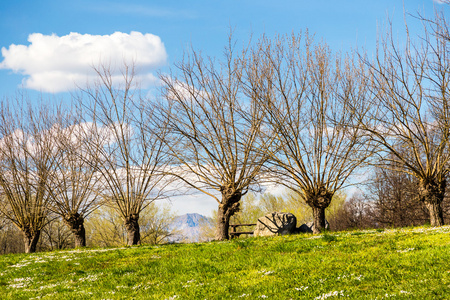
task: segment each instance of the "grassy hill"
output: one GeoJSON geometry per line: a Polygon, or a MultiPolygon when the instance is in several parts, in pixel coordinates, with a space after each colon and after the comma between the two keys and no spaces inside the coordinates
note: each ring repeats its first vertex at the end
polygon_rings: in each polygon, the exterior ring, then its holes
{"type": "Polygon", "coordinates": [[[107,249],[89,249],[29,254],[0,255],[0,299],[236,299],[333,299],[341,297],[353,299],[444,299],[450,297],[450,226],[439,228],[418,227],[379,231],[374,230],[336,233],[313,236],[308,234],[267,238],[236,239],[231,241],[194,244],[179,244],[107,249]]]}

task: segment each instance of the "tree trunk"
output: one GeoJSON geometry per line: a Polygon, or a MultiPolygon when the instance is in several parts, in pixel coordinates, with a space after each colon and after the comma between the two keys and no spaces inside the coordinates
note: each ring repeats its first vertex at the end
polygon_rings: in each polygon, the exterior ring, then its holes
{"type": "Polygon", "coordinates": [[[419,183],[418,191],[420,200],[424,202],[427,209],[429,213],[430,221],[431,226],[443,226],[444,222],[443,213],[441,205],[445,195],[446,184],[446,180],[421,179],[419,183]]]}
{"type": "Polygon", "coordinates": [[[313,230],[313,234],[318,234],[322,232],[325,229],[326,225],[325,212],[325,208],[321,207],[312,207],[313,213],[313,219],[314,223],[313,230]]]}
{"type": "Polygon", "coordinates": [[[441,203],[426,202],[425,200],[425,205],[429,212],[430,220],[430,225],[436,227],[445,225],[444,224],[443,217],[443,213],[441,205],[441,203]]]}
{"type": "Polygon", "coordinates": [[[127,232],[127,245],[131,246],[140,244],[140,230],[138,221],[139,219],[139,214],[132,214],[130,215],[125,217],[125,225],[127,232]]]}
{"type": "Polygon", "coordinates": [[[86,245],[86,236],[84,224],[84,218],[78,213],[71,213],[64,216],[64,220],[66,224],[70,229],[74,236],[75,246],[76,248],[81,247],[85,247],[86,245]]]}
{"type": "Polygon", "coordinates": [[[239,211],[239,207],[240,203],[239,202],[242,196],[242,193],[231,188],[222,188],[222,201],[219,205],[218,212],[218,220],[215,239],[218,240],[227,240],[230,238],[229,233],[229,227],[230,219],[235,213],[239,211]]]}
{"type": "Polygon", "coordinates": [[[37,243],[38,243],[40,235],[40,230],[34,231],[28,228],[22,230],[24,241],[25,253],[32,253],[36,252],[37,243]]]}
{"type": "Polygon", "coordinates": [[[318,234],[322,232],[325,228],[326,224],[325,213],[325,209],[330,205],[334,192],[329,191],[324,187],[322,186],[318,188],[310,191],[305,191],[306,199],[306,203],[312,208],[313,212],[313,224],[314,222],[313,230],[313,234],[318,234]]]}

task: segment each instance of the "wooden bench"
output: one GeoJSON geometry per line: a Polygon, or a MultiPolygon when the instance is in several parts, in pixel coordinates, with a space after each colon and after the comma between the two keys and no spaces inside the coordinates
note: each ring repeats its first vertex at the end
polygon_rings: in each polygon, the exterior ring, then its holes
{"type": "Polygon", "coordinates": [[[253,231],[239,231],[238,233],[237,229],[238,227],[247,226],[256,226],[256,222],[255,224],[231,224],[229,225],[231,229],[230,236],[231,238],[238,237],[242,234],[253,234],[253,231]]]}

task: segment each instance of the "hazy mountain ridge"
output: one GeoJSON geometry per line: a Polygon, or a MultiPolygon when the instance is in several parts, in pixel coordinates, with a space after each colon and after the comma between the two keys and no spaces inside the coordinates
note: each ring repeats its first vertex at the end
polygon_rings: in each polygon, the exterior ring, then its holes
{"type": "Polygon", "coordinates": [[[205,223],[211,223],[211,219],[200,214],[196,213],[189,213],[176,217],[171,225],[171,229],[177,231],[177,232],[171,240],[173,242],[199,242],[201,235],[201,225],[205,223]]]}

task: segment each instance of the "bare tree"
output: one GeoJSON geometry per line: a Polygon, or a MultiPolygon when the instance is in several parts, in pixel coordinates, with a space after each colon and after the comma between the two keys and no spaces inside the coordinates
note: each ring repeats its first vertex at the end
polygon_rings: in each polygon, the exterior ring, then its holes
{"type": "Polygon", "coordinates": [[[110,68],[103,66],[96,70],[98,74],[99,82],[93,86],[83,91],[83,95],[87,97],[85,104],[89,109],[89,115],[92,126],[89,131],[93,136],[90,141],[95,153],[97,170],[100,175],[106,201],[119,212],[123,219],[127,232],[127,241],[128,245],[140,244],[139,213],[155,200],[164,198],[170,181],[164,174],[165,166],[168,161],[163,141],[165,133],[163,124],[159,123],[157,127],[149,127],[153,112],[144,109],[147,100],[142,98],[139,93],[140,89],[134,79],[134,69],[126,66],[121,79],[122,83],[115,81],[114,72],[110,68]]]}
{"type": "Polygon", "coordinates": [[[34,108],[24,101],[18,101],[8,106],[5,102],[0,109],[0,186],[3,199],[0,203],[0,209],[4,216],[13,222],[23,233],[26,253],[35,252],[41,231],[47,222],[47,218],[49,211],[50,200],[47,187],[50,175],[55,162],[54,151],[55,147],[52,129],[54,119],[49,108],[43,104],[38,108],[34,108]]]}
{"type": "Polygon", "coordinates": [[[417,179],[413,176],[406,173],[380,167],[375,167],[373,176],[368,185],[369,198],[372,203],[373,209],[373,219],[380,226],[399,227],[406,226],[421,225],[427,222],[428,213],[425,207],[424,203],[417,201],[417,179]]]}
{"type": "MultiPolygon", "coordinates": [[[[429,23],[424,25],[424,32],[417,40],[410,36],[407,25],[403,46],[396,40],[390,26],[385,36],[380,39],[375,58],[371,60],[366,56],[362,57],[364,62],[369,67],[371,97],[367,101],[366,111],[363,112],[362,127],[373,140],[385,149],[380,154],[380,165],[392,170],[406,173],[417,178],[417,195],[419,200],[424,202],[429,212],[431,226],[440,226],[444,224],[443,214],[441,205],[445,194],[450,156],[450,119],[449,96],[450,72],[449,41],[439,34],[432,34],[428,27],[429,23]]],[[[436,19],[435,25],[443,25],[440,19],[436,19]]]]}
{"type": "Polygon", "coordinates": [[[253,100],[253,96],[247,92],[244,82],[244,70],[249,67],[245,58],[246,49],[237,54],[231,41],[225,52],[224,60],[203,57],[199,52],[193,51],[187,55],[183,61],[176,65],[178,73],[160,76],[164,86],[165,103],[161,104],[158,122],[167,121],[169,126],[170,134],[167,144],[176,160],[172,166],[174,175],[192,187],[216,200],[218,205],[216,240],[228,239],[229,220],[239,209],[241,198],[256,181],[267,155],[261,150],[271,143],[262,141],[260,132],[263,118],[263,111],[253,100]]]}
{"type": "Polygon", "coordinates": [[[362,66],[355,65],[352,57],[343,58],[339,55],[333,54],[325,43],[314,43],[312,38],[306,34],[303,40],[302,35],[282,36],[272,39],[262,38],[255,54],[256,60],[253,64],[258,66],[260,71],[253,74],[252,90],[257,91],[260,106],[264,107],[267,113],[266,124],[269,134],[276,136],[270,162],[273,181],[294,191],[313,209],[314,233],[320,232],[325,226],[325,209],[329,206],[334,194],[348,183],[348,179],[370,154],[369,148],[355,122],[357,121],[349,108],[364,101],[366,83],[356,70],[362,66]]]}
{"type": "Polygon", "coordinates": [[[57,217],[51,216],[51,220],[43,227],[39,241],[38,248],[42,251],[49,251],[69,248],[73,244],[73,240],[74,236],[70,230],[62,219],[57,217]]]}
{"type": "Polygon", "coordinates": [[[23,242],[23,235],[21,231],[8,219],[4,217],[2,217],[0,232],[0,254],[17,253],[23,252],[24,247],[23,242]]]}
{"type": "Polygon", "coordinates": [[[97,149],[92,141],[95,136],[92,131],[92,123],[80,123],[80,113],[75,114],[71,113],[60,119],[60,123],[53,126],[53,134],[55,137],[56,156],[57,162],[49,178],[48,193],[52,200],[51,210],[55,213],[61,216],[64,221],[74,235],[75,247],[82,247],[86,246],[86,235],[84,225],[84,221],[86,217],[101,205],[101,198],[99,194],[100,177],[97,172],[99,161],[97,158],[99,154],[97,149]]]}

